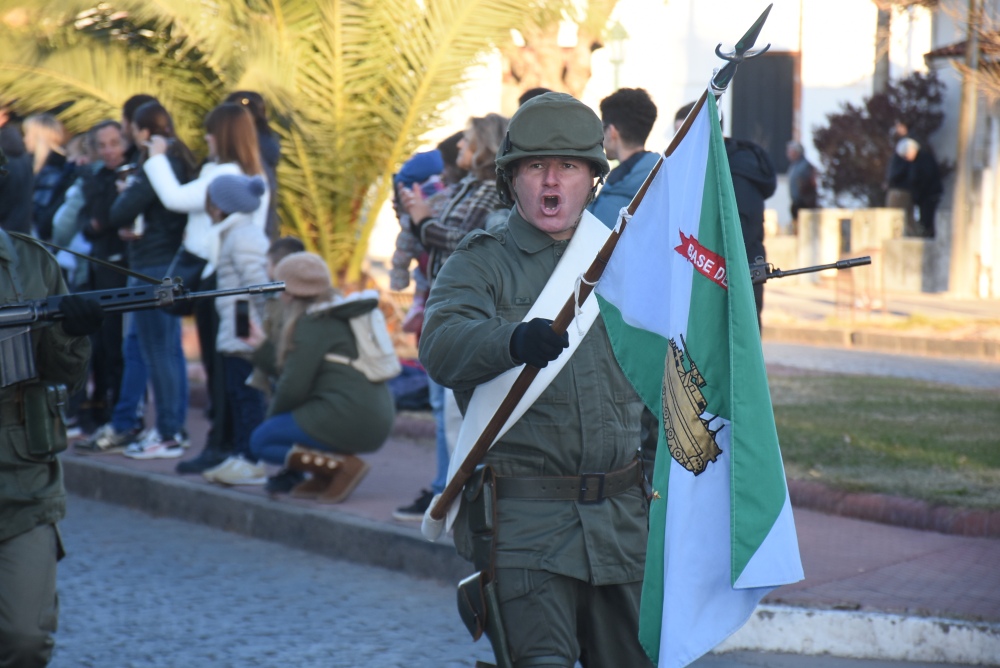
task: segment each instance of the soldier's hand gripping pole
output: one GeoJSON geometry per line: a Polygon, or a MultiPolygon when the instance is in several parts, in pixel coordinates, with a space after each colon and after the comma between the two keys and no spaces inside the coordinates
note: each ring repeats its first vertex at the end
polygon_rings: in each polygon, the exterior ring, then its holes
{"type": "MultiPolygon", "coordinates": [[[[428,513],[432,526],[426,527],[424,533],[440,534],[442,523],[450,507],[485,456],[496,437],[539,372],[539,368],[526,365],[517,378],[508,393],[458,469],[428,513]]],[[[559,336],[565,334],[575,315],[576,303],[583,304],[602,275],[627,221],[623,217],[609,237],[581,281],[579,297],[571,294],[552,324],[552,330],[559,336]]],[[[732,79],[738,65],[746,59],[762,54],[768,47],[753,51],[753,47],[772,6],[768,6],[735,46],[734,51],[724,55],[717,46],[717,55],[730,62],[715,74],[712,81],[713,94],[717,97],[722,94],[732,79]]],[[[695,118],[707,99],[707,89],[701,96],[632,200],[628,208],[629,215],[634,214],[664,159],[672,154],[689,130],[695,118]]]]}

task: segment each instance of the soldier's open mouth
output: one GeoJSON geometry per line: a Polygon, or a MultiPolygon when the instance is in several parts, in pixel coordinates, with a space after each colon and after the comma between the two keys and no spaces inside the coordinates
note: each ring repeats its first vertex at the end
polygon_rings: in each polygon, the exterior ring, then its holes
{"type": "Polygon", "coordinates": [[[543,207],[548,210],[553,210],[557,208],[559,203],[559,198],[556,196],[544,196],[543,199],[543,207]]]}

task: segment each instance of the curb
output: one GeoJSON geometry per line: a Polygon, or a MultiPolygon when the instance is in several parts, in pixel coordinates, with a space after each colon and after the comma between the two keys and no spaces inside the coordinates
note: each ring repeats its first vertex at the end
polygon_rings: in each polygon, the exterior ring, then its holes
{"type": "Polygon", "coordinates": [[[945,339],[908,335],[900,333],[835,327],[818,328],[787,325],[772,325],[764,324],[761,338],[765,341],[860,349],[879,352],[917,356],[946,357],[1000,362],[1000,341],[985,339],[945,339]]]}
{"type": "MultiPolygon", "coordinates": [[[[171,517],[339,559],[381,567],[414,576],[455,583],[470,573],[471,566],[458,556],[450,539],[437,543],[426,542],[417,529],[398,527],[348,515],[273,501],[218,487],[207,487],[178,478],[129,470],[94,461],[65,458],[63,462],[66,490],[75,495],[133,508],[153,515],[171,517]]],[[[787,606],[760,605],[745,626],[715,649],[715,653],[741,650],[794,653],[808,655],[824,654],[845,658],[944,662],[989,666],[1000,654],[1000,624],[985,624],[955,620],[907,617],[873,613],[827,611],[787,606]]]]}
{"type": "Polygon", "coordinates": [[[789,495],[793,506],[815,510],[826,513],[908,528],[973,537],[1000,538],[1000,511],[994,511],[937,506],[922,501],[874,493],[859,493],[836,490],[818,482],[803,480],[788,480],[789,495]]]}
{"type": "Polygon", "coordinates": [[[755,651],[805,655],[824,655],[863,660],[926,662],[968,665],[994,665],[1000,653],[1000,625],[954,621],[948,619],[907,617],[878,613],[808,610],[779,606],[760,605],[745,625],[715,649],[716,653],[736,651],[755,651]]]}
{"type": "Polygon", "coordinates": [[[471,566],[457,554],[452,540],[432,543],[423,538],[418,530],[384,524],[350,515],[285,504],[219,487],[208,487],[177,478],[131,471],[96,462],[66,458],[62,460],[67,491],[78,496],[129,507],[156,516],[176,518],[326,556],[380,567],[419,577],[456,582],[470,574],[471,566]]]}

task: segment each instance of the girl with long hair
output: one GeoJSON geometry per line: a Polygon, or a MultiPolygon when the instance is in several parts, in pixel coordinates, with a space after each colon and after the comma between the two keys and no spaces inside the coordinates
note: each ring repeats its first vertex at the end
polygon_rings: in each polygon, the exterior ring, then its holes
{"type": "MultiPolygon", "coordinates": [[[[186,250],[207,260],[198,289],[212,289],[222,278],[216,275],[222,238],[228,228],[214,225],[206,209],[208,185],[222,175],[263,176],[264,172],[259,153],[256,128],[251,113],[240,104],[224,103],[211,110],[205,119],[205,139],[208,149],[208,158],[195,179],[186,183],[180,182],[168,167],[163,155],[169,148],[165,142],[154,139],[150,147],[151,158],[143,164],[143,170],[167,209],[187,215],[187,224],[183,245],[186,250]]],[[[200,346],[211,398],[212,427],[206,445],[196,458],[179,464],[178,471],[182,473],[206,473],[233,458],[233,423],[227,404],[224,378],[226,366],[233,366],[234,362],[224,358],[249,354],[250,348],[232,335],[237,297],[223,297],[215,300],[201,299],[194,308],[200,346]]],[[[259,206],[248,216],[263,237],[266,226],[270,194],[266,188],[259,206]]]]}
{"type": "MultiPolygon", "coordinates": [[[[188,401],[186,362],[181,345],[180,318],[161,309],[132,312],[126,316],[126,337],[123,347],[125,367],[121,388],[110,425],[104,426],[112,440],[141,428],[136,409],[145,394],[147,379],[152,382],[156,411],[156,425],[124,450],[127,457],[142,459],[181,457],[188,440],[184,430],[188,401]]],[[[138,273],[156,277],[167,276],[169,266],[181,243],[187,217],[167,209],[158,197],[145,173],[140,169],[118,185],[121,190],[111,207],[109,222],[128,243],[129,267],[138,273]]],[[[171,148],[164,158],[175,179],[181,181],[189,180],[195,167],[191,151],[176,136],[172,119],[166,109],[157,102],[147,102],[136,110],[131,125],[132,137],[139,152],[139,165],[150,160],[150,147],[154,139],[171,148]]],[[[129,277],[128,286],[146,285],[137,278],[129,277]]]]}
{"type": "Polygon", "coordinates": [[[277,213],[278,194],[277,171],[277,166],[281,156],[281,148],[277,137],[270,127],[267,118],[266,104],[262,96],[258,92],[241,90],[232,92],[226,97],[225,102],[239,104],[249,111],[253,118],[257,134],[259,150],[270,194],[266,232],[271,241],[278,237],[280,226],[277,213]]]}
{"type": "Polygon", "coordinates": [[[27,152],[32,154],[32,169],[34,176],[32,186],[32,221],[35,233],[41,239],[48,240],[52,238],[54,215],[63,201],[67,190],[75,179],[75,165],[67,160],[65,146],[67,135],[62,123],[51,114],[44,113],[29,116],[23,121],[24,142],[27,152]]]}

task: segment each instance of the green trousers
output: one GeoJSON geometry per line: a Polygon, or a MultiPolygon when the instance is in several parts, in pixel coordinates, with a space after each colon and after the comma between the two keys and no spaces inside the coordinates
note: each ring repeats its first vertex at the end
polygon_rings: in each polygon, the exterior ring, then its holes
{"type": "Polygon", "coordinates": [[[495,575],[502,619],[515,668],[573,668],[578,658],[583,668],[653,668],[638,641],[638,621],[642,582],[613,585],[597,586],[572,578],[543,571],[520,569],[496,569],[495,575]]]}
{"type": "Polygon", "coordinates": [[[58,615],[58,599],[56,589],[56,569],[59,540],[54,525],[43,525],[0,543],[0,668],[41,668],[48,664],[54,645],[52,634],[56,631],[58,615]]]}

